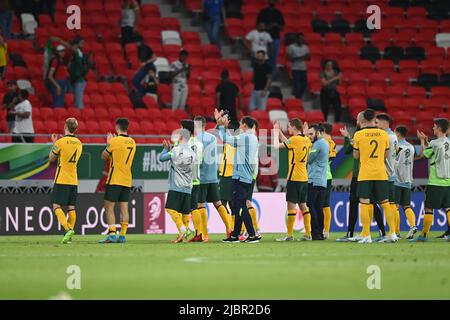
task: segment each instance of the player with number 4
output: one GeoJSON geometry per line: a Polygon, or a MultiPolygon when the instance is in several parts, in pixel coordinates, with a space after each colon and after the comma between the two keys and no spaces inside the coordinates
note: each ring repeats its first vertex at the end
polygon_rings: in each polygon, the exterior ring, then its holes
{"type": "Polygon", "coordinates": [[[68,118],[65,123],[64,130],[64,136],[58,139],[58,134],[53,134],[51,138],[53,143],[53,147],[49,155],[49,161],[54,163],[57,159],[57,167],[52,194],[52,198],[53,210],[59,222],[65,231],[65,235],[61,242],[64,244],[70,243],[74,234],[74,229],[76,218],[75,205],[76,205],[78,181],[77,174],[77,165],[82,153],[82,144],[75,134],[79,124],[75,118],[68,118]],[[66,214],[61,207],[67,207],[68,211],[68,220],[66,214]]]}

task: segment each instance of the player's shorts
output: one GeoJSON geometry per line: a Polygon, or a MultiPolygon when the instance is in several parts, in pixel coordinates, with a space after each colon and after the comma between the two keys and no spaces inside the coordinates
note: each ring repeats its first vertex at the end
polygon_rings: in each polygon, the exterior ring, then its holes
{"type": "Polygon", "coordinates": [[[450,208],[450,187],[446,186],[441,186],[427,185],[425,196],[425,208],[436,209],[446,208],[450,208]]]}
{"type": "Polygon", "coordinates": [[[395,186],[395,194],[396,196],[395,203],[403,207],[408,206],[410,206],[411,202],[411,189],[406,187],[395,186]]]}
{"type": "Polygon", "coordinates": [[[327,187],[325,193],[325,197],[323,201],[323,207],[329,207],[330,205],[330,201],[332,185],[332,179],[328,179],[327,182],[327,187]]]}
{"type": "Polygon", "coordinates": [[[106,185],[105,195],[104,196],[104,200],[106,200],[112,202],[127,202],[129,201],[131,188],[129,187],[117,185],[106,185]]]}
{"type": "Polygon", "coordinates": [[[387,180],[367,180],[363,181],[358,181],[358,197],[364,199],[372,199],[378,202],[384,201],[389,199],[389,184],[387,180]]]}
{"type": "Polygon", "coordinates": [[[193,186],[191,194],[191,203],[190,205],[191,211],[197,209],[198,207],[198,197],[200,189],[200,185],[193,185],[193,186]]]}
{"type": "Polygon", "coordinates": [[[253,193],[256,182],[255,178],[254,180],[253,178],[250,189],[248,193],[247,199],[245,200],[252,201],[253,197],[253,193]]]}
{"type": "Polygon", "coordinates": [[[233,199],[233,181],[231,176],[229,177],[221,177],[220,180],[220,196],[221,200],[226,201],[232,201],[233,199]]]}
{"type": "Polygon", "coordinates": [[[199,201],[199,203],[209,203],[216,202],[220,201],[219,184],[217,183],[209,183],[207,184],[200,184],[199,201]]]}
{"type": "Polygon", "coordinates": [[[167,197],[166,202],[165,208],[173,210],[178,212],[182,214],[189,214],[191,210],[191,194],[185,193],[169,190],[167,197]]]}
{"type": "Polygon", "coordinates": [[[286,195],[286,201],[294,203],[306,203],[307,199],[308,182],[290,181],[287,182],[286,195]]]}
{"type": "Polygon", "coordinates": [[[388,198],[390,203],[396,203],[396,195],[395,186],[393,181],[388,181],[389,187],[389,193],[388,198]]]}
{"type": "Polygon", "coordinates": [[[55,204],[62,206],[74,206],[76,205],[77,197],[77,185],[54,184],[52,192],[52,203],[55,204]]]}

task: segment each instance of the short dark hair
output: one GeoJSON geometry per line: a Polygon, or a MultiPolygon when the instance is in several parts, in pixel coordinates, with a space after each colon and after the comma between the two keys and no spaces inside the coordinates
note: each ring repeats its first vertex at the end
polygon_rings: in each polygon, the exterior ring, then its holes
{"type": "Polygon", "coordinates": [[[255,53],[260,54],[261,53],[265,55],[267,53],[263,50],[259,50],[255,53]]]}
{"type": "Polygon", "coordinates": [[[118,118],[116,121],[116,125],[120,127],[119,128],[120,130],[125,132],[128,131],[129,125],[129,120],[126,118],[118,118]]]}
{"type": "Polygon", "coordinates": [[[408,128],[405,126],[397,126],[395,130],[396,132],[400,134],[401,137],[406,137],[408,132],[408,128]]]}
{"type": "Polygon", "coordinates": [[[308,127],[311,128],[315,130],[317,132],[322,132],[323,130],[323,129],[320,124],[313,124],[308,127]]]}
{"type": "Polygon", "coordinates": [[[369,122],[373,121],[375,117],[375,111],[372,109],[367,109],[363,112],[363,116],[364,120],[368,121],[369,122]]]}
{"type": "Polygon", "coordinates": [[[224,80],[229,79],[229,71],[226,69],[224,69],[221,74],[221,79],[224,80]]]}
{"type": "Polygon", "coordinates": [[[257,119],[253,118],[254,124],[254,125],[257,131],[259,128],[259,121],[258,123],[257,119]]]}
{"type": "Polygon", "coordinates": [[[241,119],[241,123],[245,124],[248,128],[253,128],[253,127],[255,124],[255,119],[249,116],[245,116],[241,119]]]}
{"type": "Polygon", "coordinates": [[[21,89],[19,92],[20,96],[24,99],[27,99],[29,96],[29,92],[25,89],[21,89]]]}
{"type": "Polygon", "coordinates": [[[197,116],[194,118],[194,122],[201,122],[203,127],[206,125],[206,121],[205,117],[201,116],[197,116]]]}
{"type": "Polygon", "coordinates": [[[444,118],[437,118],[439,119],[435,119],[434,122],[438,128],[440,128],[443,133],[446,133],[449,127],[449,120],[444,118]]]}
{"type": "Polygon", "coordinates": [[[390,124],[388,125],[392,125],[392,119],[389,115],[385,113],[381,113],[381,114],[376,115],[376,119],[381,120],[387,121],[390,124]]]}
{"type": "Polygon", "coordinates": [[[329,135],[332,133],[332,125],[330,123],[324,122],[326,123],[321,123],[320,125],[324,132],[329,135]]]}
{"type": "Polygon", "coordinates": [[[189,55],[188,51],[183,49],[184,50],[181,50],[179,55],[182,56],[188,56],[189,55]]]}
{"type": "Polygon", "coordinates": [[[231,121],[228,126],[228,129],[232,130],[236,130],[239,129],[239,124],[235,121],[231,121]]]}
{"type": "Polygon", "coordinates": [[[189,119],[183,119],[185,120],[181,120],[181,124],[182,128],[183,128],[189,131],[191,135],[194,133],[194,121],[189,119]]]}
{"type": "Polygon", "coordinates": [[[289,124],[293,127],[294,127],[298,130],[302,130],[302,128],[303,124],[301,120],[297,118],[296,118],[289,120],[289,124]]]}

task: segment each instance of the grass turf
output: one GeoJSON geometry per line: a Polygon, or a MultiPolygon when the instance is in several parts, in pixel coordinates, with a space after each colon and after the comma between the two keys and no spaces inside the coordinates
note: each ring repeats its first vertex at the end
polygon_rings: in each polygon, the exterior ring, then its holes
{"type": "Polygon", "coordinates": [[[337,243],[333,240],[342,234],[332,234],[332,240],[320,242],[296,242],[281,243],[273,241],[280,235],[266,234],[260,244],[224,244],[219,241],[223,236],[212,234],[210,243],[173,244],[169,242],[173,235],[128,235],[126,244],[97,245],[100,236],[75,236],[73,244],[61,245],[59,236],[22,236],[0,237],[0,299],[47,299],[61,293],[68,293],[73,299],[391,299],[450,299],[449,281],[450,257],[449,242],[434,238],[438,233],[433,233],[428,243],[410,243],[404,240],[397,244],[377,244],[365,245],[349,243],[337,243]],[[68,290],[65,285],[69,275],[65,271],[69,265],[78,265],[81,270],[81,290],[68,290]],[[381,290],[369,290],[366,284],[368,276],[367,267],[371,265],[378,265],[381,270],[381,290]]]}

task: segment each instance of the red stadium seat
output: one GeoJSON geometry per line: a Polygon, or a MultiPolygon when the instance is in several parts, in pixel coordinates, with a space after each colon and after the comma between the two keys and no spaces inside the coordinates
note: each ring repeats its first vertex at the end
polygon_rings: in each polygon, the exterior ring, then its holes
{"type": "Polygon", "coordinates": [[[306,111],[305,114],[305,121],[306,121],[311,124],[324,122],[324,117],[322,112],[320,111],[315,110],[313,111],[306,111]]]}
{"type": "Polygon", "coordinates": [[[287,112],[294,111],[303,111],[303,105],[302,100],[295,98],[287,98],[284,100],[284,104],[287,112]]]}
{"type": "Polygon", "coordinates": [[[426,96],[426,92],[424,88],[419,87],[415,87],[411,86],[409,87],[408,87],[406,91],[406,95],[410,97],[424,97],[426,96]]]}
{"type": "Polygon", "coordinates": [[[301,120],[305,120],[305,115],[304,111],[300,110],[290,110],[292,111],[288,111],[288,118],[291,120],[295,118],[297,118],[301,120]]]}

